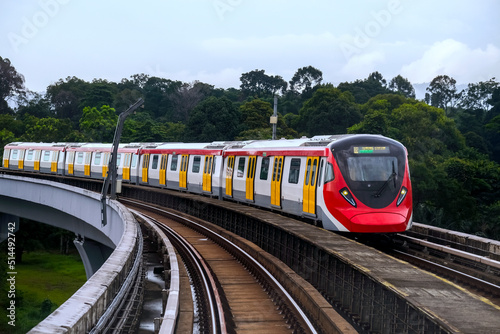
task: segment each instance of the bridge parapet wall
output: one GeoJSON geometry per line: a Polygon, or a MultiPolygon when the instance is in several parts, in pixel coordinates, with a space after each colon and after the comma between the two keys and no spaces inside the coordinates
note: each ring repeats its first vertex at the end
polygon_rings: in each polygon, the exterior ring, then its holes
{"type": "Polygon", "coordinates": [[[137,240],[138,225],[130,212],[122,205],[116,201],[108,201],[107,206],[108,223],[101,227],[101,210],[100,195],[86,190],[50,181],[5,175],[0,175],[0,211],[43,222],[70,230],[84,238],[90,238],[114,249],[112,253],[103,265],[87,281],[76,293],[43,321],[28,333],[86,333],[96,324],[109,305],[120,288],[134,262],[139,240],[137,240]]]}

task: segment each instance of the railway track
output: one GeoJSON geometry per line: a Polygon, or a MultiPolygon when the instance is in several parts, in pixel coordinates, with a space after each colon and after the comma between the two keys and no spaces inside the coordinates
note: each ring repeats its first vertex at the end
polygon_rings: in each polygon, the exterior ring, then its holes
{"type": "Polygon", "coordinates": [[[458,243],[453,243],[448,240],[436,238],[431,238],[432,242],[427,236],[416,233],[411,233],[411,235],[405,234],[397,234],[393,240],[397,246],[388,251],[391,255],[403,260],[428,271],[432,272],[482,296],[489,299],[495,305],[500,306],[500,261],[494,260],[487,256],[476,254],[480,252],[476,249],[469,248],[462,244],[458,243]]]}
{"type": "MultiPolygon", "coordinates": [[[[194,294],[193,298],[199,321],[197,325],[201,333],[232,333],[246,331],[254,333],[317,333],[316,329],[299,306],[280,283],[262,266],[242,249],[230,241],[213,232],[193,219],[169,212],[160,208],[129,200],[122,199],[123,203],[154,223],[163,230],[181,256],[188,271],[194,294]]],[[[186,290],[191,291],[189,286],[186,290]]]]}

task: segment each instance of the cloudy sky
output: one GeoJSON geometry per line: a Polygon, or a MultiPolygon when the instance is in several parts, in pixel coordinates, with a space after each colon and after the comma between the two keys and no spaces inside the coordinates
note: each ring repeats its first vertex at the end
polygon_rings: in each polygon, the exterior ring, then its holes
{"type": "Polygon", "coordinates": [[[241,73],[263,68],[267,74],[279,75],[288,82],[298,68],[311,65],[321,70],[325,82],[337,83],[366,78],[370,72],[379,71],[388,80],[400,74],[414,83],[430,82],[436,75],[447,74],[463,84],[488,80],[493,77],[500,81],[500,1],[430,0],[360,0],[356,1],[322,0],[124,0],[2,0],[0,6],[0,57],[9,58],[19,72],[25,76],[27,89],[44,92],[47,86],[71,75],[88,81],[99,78],[117,82],[134,74],[141,73],[187,82],[198,80],[223,88],[239,87],[241,73]]]}

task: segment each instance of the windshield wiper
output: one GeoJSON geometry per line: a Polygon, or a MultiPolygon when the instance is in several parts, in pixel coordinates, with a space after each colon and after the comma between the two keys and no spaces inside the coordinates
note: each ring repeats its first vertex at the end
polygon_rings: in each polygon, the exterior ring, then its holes
{"type": "Polygon", "coordinates": [[[382,186],[373,196],[376,198],[380,197],[389,184],[390,180],[394,180],[394,189],[396,186],[396,177],[397,175],[395,171],[394,160],[392,163],[392,172],[388,179],[386,180],[382,186]]]}

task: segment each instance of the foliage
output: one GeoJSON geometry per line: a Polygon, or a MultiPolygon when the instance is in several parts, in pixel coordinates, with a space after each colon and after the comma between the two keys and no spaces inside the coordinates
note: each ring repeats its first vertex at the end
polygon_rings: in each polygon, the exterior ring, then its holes
{"type": "Polygon", "coordinates": [[[185,141],[190,142],[209,142],[217,140],[233,140],[239,131],[240,119],[240,111],[225,97],[219,98],[213,97],[209,97],[198,105],[193,111],[187,125],[185,133],[185,141]]]}
{"type": "Polygon", "coordinates": [[[113,142],[114,132],[118,118],[114,109],[104,104],[99,111],[96,107],[85,107],[83,110],[83,114],[80,120],[80,128],[87,138],[95,142],[113,142]]]}
{"type": "Polygon", "coordinates": [[[457,92],[456,85],[456,80],[446,75],[439,75],[431,81],[430,85],[425,89],[429,92],[426,94],[425,101],[435,107],[442,108],[448,113],[451,110],[449,109],[454,107],[460,96],[457,92]]]}
{"type": "Polygon", "coordinates": [[[13,97],[18,96],[23,97],[26,93],[24,86],[24,77],[20,74],[17,71],[8,58],[4,58],[0,57],[0,114],[11,113],[11,109],[8,105],[8,100],[13,97]]]}
{"type": "Polygon", "coordinates": [[[346,133],[346,129],[350,126],[360,121],[361,115],[358,105],[354,102],[354,98],[351,93],[342,91],[330,85],[325,85],[315,91],[311,99],[305,102],[299,113],[298,130],[309,136],[329,134],[339,134],[346,133]]]}
{"type": "Polygon", "coordinates": [[[400,75],[398,75],[391,80],[388,86],[389,89],[394,92],[399,93],[408,98],[415,98],[415,90],[408,79],[404,78],[400,75]]]}
{"type": "Polygon", "coordinates": [[[256,70],[245,73],[243,73],[240,78],[241,83],[240,87],[242,92],[245,96],[250,96],[263,97],[267,95],[273,95],[282,93],[286,91],[288,85],[286,81],[285,82],[281,76],[270,76],[266,74],[264,70],[256,70]]]}
{"type": "Polygon", "coordinates": [[[349,91],[354,97],[356,103],[361,104],[365,103],[371,98],[377,95],[382,94],[390,93],[390,90],[386,86],[386,81],[383,77],[379,72],[372,72],[366,79],[362,80],[356,80],[355,82],[349,83],[345,82],[338,85],[338,89],[345,91],[349,91]]]}
{"type": "Polygon", "coordinates": [[[298,94],[305,93],[309,92],[312,88],[314,86],[321,84],[322,79],[322,72],[319,70],[311,66],[306,66],[308,67],[303,67],[297,70],[297,71],[292,78],[289,83],[290,90],[298,94]]]}
{"type": "Polygon", "coordinates": [[[145,99],[144,107],[126,119],[121,142],[206,142],[228,140],[270,139],[273,134],[269,119],[272,113],[273,97],[279,94],[277,137],[293,138],[326,134],[357,133],[381,134],[401,141],[408,149],[414,196],[414,220],[491,237],[500,238],[499,168],[500,158],[500,84],[493,78],[487,81],[470,84],[459,93],[453,78],[442,74],[433,79],[428,89],[425,102],[415,100],[415,91],[409,80],[398,75],[387,82],[379,72],[372,72],[364,79],[341,83],[337,87],[323,82],[322,71],[311,66],[299,68],[287,83],[280,75],[269,75],[259,69],[241,74],[241,87],[224,89],[198,81],[188,83],[142,74],[135,74],[117,83],[96,79],[90,82],[71,76],[60,80],[47,87],[45,94],[31,93],[24,88],[24,78],[17,72],[8,59],[0,58],[0,107],[0,155],[6,143],[16,141],[88,141],[109,142],[113,139],[117,116],[141,97],[145,99]],[[17,100],[17,107],[11,108],[7,103],[17,100]]]}

